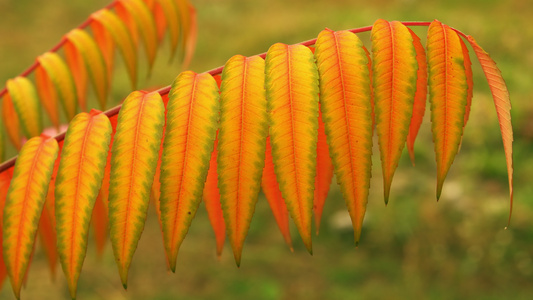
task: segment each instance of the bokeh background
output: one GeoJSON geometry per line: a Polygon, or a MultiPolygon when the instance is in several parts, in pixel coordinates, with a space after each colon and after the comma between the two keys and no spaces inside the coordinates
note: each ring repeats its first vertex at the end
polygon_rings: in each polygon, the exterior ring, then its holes
{"type": "MultiPolygon", "coordinates": [[[[509,207],[506,167],[500,133],[492,99],[479,64],[473,61],[475,84],[471,118],[466,129],[461,151],[450,171],[439,203],[435,198],[435,164],[429,118],[425,120],[416,145],[416,167],[412,166],[405,150],[394,179],[389,206],[383,203],[380,161],[375,147],[373,176],[367,214],[359,247],[355,249],[349,219],[339,189],[334,180],[326,205],[320,233],[314,240],[314,256],[308,255],[293,227],[295,251],[291,253],[283,241],[264,197],[260,197],[245,246],[241,268],[236,268],[228,242],[221,258],[217,259],[213,234],[202,204],[179,254],[176,275],[167,271],[158,224],[152,207],[131,268],[128,291],[123,291],[109,245],[102,257],[98,257],[91,243],[79,283],[78,299],[430,299],[533,299],[533,133],[533,71],[533,3],[529,0],[452,0],[430,1],[400,0],[395,1],[329,0],[316,1],[256,0],[192,0],[198,11],[198,46],[191,69],[200,72],[220,66],[234,54],[252,55],[263,52],[274,42],[295,43],[313,38],[325,27],[337,30],[371,25],[376,19],[429,21],[436,19],[473,36],[497,62],[509,87],[513,106],[515,178],[515,204],[510,228],[506,230],[509,207]]],[[[108,4],[108,0],[77,1],[67,0],[0,0],[0,83],[15,76],[32,64],[35,58],[57,43],[64,34],[85,20],[91,13],[108,4]]],[[[50,274],[42,248],[38,244],[23,299],[68,299],[68,291],[61,269],[57,265],[55,279],[50,274]]],[[[168,64],[168,43],[161,48],[151,79],[140,75],[139,88],[154,88],[170,84],[181,70],[178,61],[168,64]]],[[[123,65],[118,62],[111,99],[116,104],[128,94],[130,87],[123,65]]],[[[9,282],[4,282],[0,292],[0,299],[13,299],[9,282]]],[[[413,28],[425,43],[426,28],[413,28]]],[[[145,61],[141,55],[141,74],[147,74],[145,61]]],[[[369,33],[358,35],[369,46],[369,33]]]]}

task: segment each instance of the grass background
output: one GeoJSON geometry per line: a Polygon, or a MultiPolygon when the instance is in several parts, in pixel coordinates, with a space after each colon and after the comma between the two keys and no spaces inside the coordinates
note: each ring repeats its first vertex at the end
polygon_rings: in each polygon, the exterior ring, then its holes
{"type": "MultiPolygon", "coordinates": [[[[533,27],[529,26],[533,15],[533,4],[528,0],[417,1],[413,0],[385,1],[337,0],[333,1],[229,0],[220,1],[192,0],[198,11],[199,31],[197,51],[191,69],[200,72],[220,66],[234,54],[252,55],[266,51],[274,42],[294,43],[313,38],[325,27],[337,30],[371,25],[376,19],[429,21],[437,19],[473,36],[497,62],[509,87],[513,104],[515,179],[515,203],[511,227],[505,231],[509,207],[505,159],[492,99],[479,65],[474,61],[475,86],[471,118],[465,132],[464,142],[446,181],[441,201],[435,202],[435,165],[429,118],[425,120],[416,145],[417,165],[412,167],[406,154],[402,157],[393,182],[389,206],[383,204],[380,162],[375,148],[373,177],[367,215],[359,248],[354,248],[349,219],[337,185],[333,183],[326,205],[320,235],[314,239],[314,256],[308,256],[294,229],[295,252],[291,253],[284,243],[264,198],[260,197],[245,246],[241,268],[236,268],[227,242],[221,259],[216,258],[214,237],[202,204],[179,254],[176,274],[167,273],[158,225],[152,208],[131,268],[128,292],[123,291],[109,245],[102,257],[98,258],[91,244],[77,290],[80,299],[402,299],[422,298],[427,299],[531,299],[533,295],[533,188],[530,181],[533,176],[533,104],[531,100],[533,76],[533,27]]],[[[55,45],[66,32],[86,19],[89,14],[106,5],[109,1],[25,0],[0,0],[0,83],[15,76],[32,63],[36,56],[55,45]]],[[[68,291],[61,269],[57,265],[55,280],[51,277],[42,249],[38,246],[23,295],[24,299],[68,299],[68,291]]],[[[168,42],[161,49],[151,78],[146,78],[146,64],[142,52],[139,88],[153,88],[170,84],[181,69],[177,62],[168,65],[168,42]]],[[[130,87],[123,64],[118,62],[110,102],[117,103],[127,95],[130,87]]],[[[0,292],[0,299],[13,299],[9,282],[4,282],[0,292]]],[[[425,41],[425,27],[413,29],[425,41]]],[[[369,34],[362,33],[359,37],[369,46],[369,34]]]]}

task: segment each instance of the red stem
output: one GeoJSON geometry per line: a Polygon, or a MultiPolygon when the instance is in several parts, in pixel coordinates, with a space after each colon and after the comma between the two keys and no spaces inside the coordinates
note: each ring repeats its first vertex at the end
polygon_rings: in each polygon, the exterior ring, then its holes
{"type": "MultiPolygon", "coordinates": [[[[0,173],[6,170],[14,165],[17,157],[13,157],[12,159],[6,161],[0,165],[0,173]]],[[[432,22],[425,22],[414,21],[410,22],[400,22],[407,26],[429,26],[432,22]]],[[[119,105],[104,112],[105,116],[111,117],[115,115],[120,111],[121,105],[119,105]]],[[[347,30],[353,33],[357,33],[366,32],[372,30],[372,26],[363,27],[347,30]]],[[[219,67],[205,72],[214,75],[218,75],[222,73],[224,66],[219,67]]],[[[171,86],[167,86],[162,88],[155,91],[156,92],[163,96],[169,93],[171,86]]],[[[299,45],[310,46],[315,44],[317,39],[316,38],[310,40],[298,43],[296,44],[299,45]]],[[[66,132],[64,132],[54,137],[58,142],[64,140],[66,132]]],[[[64,38],[58,45],[54,47],[51,51],[55,51],[61,47],[65,42],[64,38]]],[[[90,18],[77,28],[83,28],[90,24],[91,18],[90,18]]],[[[30,73],[37,65],[37,63],[22,74],[21,76],[26,76],[25,73],[30,73]]],[[[466,38],[467,36],[459,30],[452,28],[455,31],[462,36],[466,38]]],[[[114,1],[105,8],[113,7],[116,3],[116,1],[114,1]]],[[[265,59],[266,52],[257,55],[265,59]]],[[[0,97],[5,93],[5,89],[0,92],[0,97]]]]}
{"type": "MultiPolygon", "coordinates": [[[[38,61],[35,61],[32,65],[20,74],[19,76],[26,77],[30,74],[40,65],[38,61]]],[[[61,49],[61,48],[66,42],[67,41],[64,36],[63,36],[59,43],[53,47],[47,52],[56,52],[61,49]]],[[[92,17],[90,17],[77,27],[75,28],[80,29],[84,29],[89,26],[92,21],[92,17]]],[[[116,4],[118,0],[115,0],[103,8],[104,9],[109,9],[113,8],[116,4]]],[[[0,98],[4,96],[7,92],[7,88],[5,86],[0,92],[0,98]]]]}

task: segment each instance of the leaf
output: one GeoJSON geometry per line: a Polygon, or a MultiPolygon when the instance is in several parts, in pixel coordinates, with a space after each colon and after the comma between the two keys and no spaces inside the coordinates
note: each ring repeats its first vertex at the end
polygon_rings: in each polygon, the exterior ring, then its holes
{"type": "Polygon", "coordinates": [[[384,195],[385,203],[388,203],[391,183],[403,149],[406,142],[413,111],[413,103],[416,90],[418,64],[417,66],[416,52],[410,32],[402,23],[396,21],[390,22],[380,19],[374,23],[371,35],[373,55],[372,59],[373,63],[373,91],[375,107],[376,128],[380,150],[384,187],[384,195]]]}
{"type": "Polygon", "coordinates": [[[284,239],[292,253],[293,249],[289,224],[289,213],[286,205],[281,193],[276,177],[272,156],[272,152],[270,142],[270,137],[267,137],[266,142],[265,161],[265,165],[263,170],[261,187],[271,209],[277,224],[284,239]]]}
{"type": "Polygon", "coordinates": [[[5,158],[5,136],[3,127],[0,122],[0,162],[3,162],[5,158]]]}
{"type": "Polygon", "coordinates": [[[165,17],[165,13],[158,1],[154,0],[147,0],[146,3],[151,11],[151,13],[156,24],[158,41],[160,43],[163,41],[167,27],[167,22],[165,17]]]}
{"type": "Polygon", "coordinates": [[[136,23],[135,22],[132,15],[129,12],[123,4],[124,1],[117,1],[115,6],[113,7],[115,12],[118,17],[124,24],[128,30],[128,31],[135,46],[139,45],[139,34],[136,23]]]}
{"type": "Polygon", "coordinates": [[[313,55],[310,49],[301,45],[286,45],[278,43],[271,46],[266,56],[266,65],[265,69],[266,77],[265,83],[270,122],[270,131],[273,159],[277,180],[291,216],[294,221],[308,251],[312,254],[311,225],[316,167],[316,156],[318,121],[318,75],[313,55]]]}
{"type": "MultiPolygon", "coordinates": [[[[109,224],[108,217],[108,205],[99,194],[97,198],[92,212],[91,221],[97,253],[101,257],[104,251],[107,238],[108,224],[109,224]]],[[[105,171],[107,173],[107,166],[105,171]]]]}
{"type": "Polygon", "coordinates": [[[223,250],[226,234],[226,228],[220,198],[220,193],[218,187],[217,158],[218,153],[217,148],[218,141],[215,139],[214,148],[210,160],[209,170],[203,192],[203,198],[210,222],[215,234],[217,254],[220,259],[223,250]]]}
{"type": "Polygon", "coordinates": [[[50,270],[52,278],[55,279],[56,270],[56,266],[58,261],[58,255],[56,249],[56,233],[54,229],[54,220],[51,213],[53,213],[49,207],[45,203],[40,217],[39,224],[39,236],[45,253],[48,259],[49,265],[50,270]]]}
{"type": "Polygon", "coordinates": [[[465,71],[466,78],[467,84],[467,105],[465,109],[465,116],[464,121],[463,130],[467,123],[469,118],[471,108],[471,104],[473,95],[473,74],[471,66],[472,65],[468,49],[465,44],[463,40],[459,38],[460,43],[463,54],[465,71]]]}
{"type": "Polygon", "coordinates": [[[372,160],[372,138],[373,134],[371,74],[370,58],[363,44],[356,35],[346,31],[334,32],[330,30],[324,30],[319,35],[316,45],[315,53],[320,77],[320,96],[322,116],[335,174],[351,218],[354,231],[355,243],[359,241],[368,198],[371,174],[372,160]]]}
{"type": "MultiPolygon", "coordinates": [[[[78,29],[75,29],[68,33],[66,37],[67,41],[65,50],[71,48],[71,52],[77,52],[76,56],[81,57],[83,61],[84,67],[88,73],[88,76],[93,86],[101,108],[104,109],[106,108],[107,97],[109,90],[110,75],[106,68],[106,63],[102,52],[93,38],[89,34],[82,30],[78,29]]],[[[84,111],[87,109],[81,107],[84,111]]]]}
{"type": "Polygon", "coordinates": [[[319,112],[318,131],[317,158],[315,183],[314,200],[313,209],[315,217],[316,234],[318,235],[320,226],[323,209],[330,187],[333,174],[333,165],[329,153],[327,139],[325,132],[324,124],[321,113],[319,112]]]}
{"type": "Polygon", "coordinates": [[[158,154],[164,122],[164,107],[160,95],[156,93],[133,92],[125,100],[120,111],[112,148],[111,167],[109,190],[109,224],[111,241],[116,261],[124,288],[127,287],[128,270],[143,229],[146,218],[152,184],[157,163],[158,154]]]}
{"type": "Polygon", "coordinates": [[[108,205],[109,191],[109,183],[111,168],[111,151],[116,130],[118,115],[109,117],[112,129],[112,132],[107,156],[107,160],[101,187],[96,201],[91,222],[93,226],[97,251],[98,255],[102,255],[107,239],[109,222],[108,217],[109,209],[108,205]]]}
{"type": "Polygon", "coordinates": [[[220,199],[227,227],[227,231],[237,265],[239,266],[244,242],[250,225],[258,195],[260,191],[261,177],[264,165],[265,140],[268,133],[268,120],[264,84],[264,78],[265,62],[260,56],[254,56],[249,58],[238,55],[228,59],[223,71],[222,77],[220,101],[221,105],[220,129],[217,159],[220,195],[220,199]]]}
{"type": "Polygon", "coordinates": [[[98,22],[90,22],[90,26],[94,37],[94,39],[100,50],[103,56],[107,70],[108,85],[111,80],[113,72],[114,59],[115,49],[115,43],[111,34],[107,31],[105,26],[98,22]]]}
{"type": "MultiPolygon", "coordinates": [[[[165,136],[166,120],[167,110],[166,110],[168,103],[168,93],[167,93],[163,95],[162,94],[162,98],[165,109],[165,125],[163,129],[158,156],[156,171],[154,176],[154,180],[152,185],[151,192],[150,196],[151,200],[154,204],[157,217],[161,234],[163,238],[163,229],[161,220],[160,201],[160,194],[161,186],[160,182],[161,166],[163,149],[163,145],[165,136]]],[[[167,262],[167,270],[171,268],[168,267],[168,259],[167,262]]]]}
{"type": "Polygon", "coordinates": [[[443,183],[456,154],[462,137],[468,91],[464,64],[463,53],[458,35],[451,28],[435,20],[431,24],[428,30],[427,49],[429,76],[429,85],[433,139],[435,144],[437,167],[437,199],[440,198],[443,183]]]}
{"type": "Polygon", "coordinates": [[[21,128],[23,133],[28,139],[32,137],[37,136],[41,133],[43,128],[41,114],[41,108],[39,104],[34,86],[30,80],[24,77],[19,76],[14,79],[9,79],[6,84],[7,90],[9,94],[21,128]]]}
{"type": "Polygon", "coordinates": [[[48,185],[48,189],[39,224],[39,232],[45,252],[49,262],[52,278],[55,279],[56,267],[58,261],[57,242],[55,214],[55,184],[63,145],[63,141],[58,141],[59,150],[58,155],[55,160],[51,178],[48,185]]]}
{"type": "Polygon", "coordinates": [[[46,195],[55,160],[58,152],[58,145],[55,139],[43,136],[32,138],[23,146],[16,161],[13,178],[9,188],[4,209],[3,230],[3,244],[4,258],[15,296],[20,300],[20,289],[24,279],[32,251],[39,221],[46,195]]]}
{"type": "Polygon", "coordinates": [[[94,22],[100,23],[110,34],[114,42],[118,47],[121,53],[129,75],[133,90],[136,90],[137,78],[137,49],[125,24],[112,12],[106,9],[102,9],[90,15],[94,22]]]}
{"type": "Polygon", "coordinates": [[[20,150],[22,144],[20,136],[21,129],[20,126],[20,120],[19,122],[10,94],[6,93],[3,98],[2,105],[2,119],[6,128],[7,133],[10,140],[17,150],[20,150]]]}
{"type": "Polygon", "coordinates": [[[77,95],[75,83],[71,73],[63,59],[56,53],[52,52],[47,52],[36,59],[46,72],[55,87],[55,94],[59,99],[61,103],[68,121],[72,119],[76,113],[77,109],[77,95]]]}
{"type": "Polygon", "coordinates": [[[218,125],[219,105],[218,101],[219,97],[217,84],[211,75],[205,73],[199,74],[189,71],[180,74],[173,83],[169,95],[169,100],[167,110],[167,121],[161,167],[161,186],[160,205],[164,244],[170,268],[174,273],[178,251],[191,223],[200,202],[209,167],[209,163],[218,125]]]}
{"type": "Polygon", "coordinates": [[[86,102],[87,100],[87,89],[88,77],[86,68],[80,53],[76,49],[74,45],[67,39],[64,46],[65,55],[68,66],[72,74],[76,87],[78,103],[82,111],[87,111],[87,106],[86,102]]]}
{"type": "Polygon", "coordinates": [[[510,211],[512,211],[513,199],[513,168],[512,149],[513,135],[510,110],[511,110],[511,106],[509,92],[499,69],[493,59],[476,42],[472,36],[467,36],[468,40],[473,48],[485,74],[493,97],[500,126],[506,159],[508,175],[510,199],[510,211]]]}
{"type": "Polygon", "coordinates": [[[181,25],[180,26],[180,22],[182,22],[178,8],[175,0],[155,0],[156,6],[160,6],[164,14],[169,33],[171,49],[171,57],[174,57],[179,42],[181,25]]]}
{"type": "Polygon", "coordinates": [[[425,112],[427,99],[427,64],[425,50],[420,41],[420,38],[409,28],[412,37],[416,53],[416,58],[418,65],[416,88],[415,96],[413,106],[413,111],[407,138],[407,148],[413,165],[415,164],[414,143],[423,120],[425,112]]]}
{"type": "Polygon", "coordinates": [[[142,0],[119,0],[117,4],[116,8],[123,6],[131,16],[138,30],[145,49],[148,60],[150,70],[151,70],[156,56],[158,41],[157,30],[154,18],[151,13],[147,5],[142,0]]]}
{"type": "Polygon", "coordinates": [[[183,68],[187,68],[192,60],[196,44],[198,32],[197,27],[197,14],[195,8],[190,4],[186,9],[190,11],[189,16],[189,20],[187,24],[184,28],[186,30],[186,34],[184,37],[183,48],[184,46],[184,53],[183,68]]]}
{"type": "MultiPolygon", "coordinates": [[[[6,198],[8,190],[13,174],[13,166],[5,171],[0,173],[0,241],[3,241],[3,215],[6,198]]],[[[0,288],[7,276],[7,272],[3,254],[3,247],[0,247],[0,288]]]]}
{"type": "Polygon", "coordinates": [[[72,298],[76,297],[77,282],[85,259],[90,222],[93,208],[98,195],[104,174],[112,129],[108,117],[98,111],[92,110],[90,114],[86,113],[79,113],[71,122],[66,135],[57,176],[55,193],[56,199],[56,216],[57,246],[61,262],[67,281],[72,298]]]}
{"type": "Polygon", "coordinates": [[[36,67],[35,74],[35,78],[37,90],[41,103],[55,128],[58,129],[60,126],[58,104],[57,96],[54,85],[47,73],[41,65],[36,67]]]}

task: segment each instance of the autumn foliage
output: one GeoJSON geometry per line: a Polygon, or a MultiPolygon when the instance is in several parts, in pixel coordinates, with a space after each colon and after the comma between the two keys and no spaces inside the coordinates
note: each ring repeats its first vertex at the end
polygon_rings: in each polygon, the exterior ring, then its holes
{"type": "MultiPolygon", "coordinates": [[[[109,236],[122,283],[127,286],[128,271],[145,224],[150,198],[156,205],[168,265],[173,272],[180,247],[203,198],[217,239],[217,253],[221,253],[226,234],[238,266],[260,189],[264,192],[287,244],[293,249],[288,227],[290,215],[308,251],[312,252],[313,213],[317,233],[322,210],[334,174],[352,220],[355,244],[360,240],[370,187],[373,135],[377,134],[383,175],[385,204],[390,200],[390,189],[398,162],[406,145],[414,164],[414,144],[429,100],[437,167],[437,198],[460,146],[470,110],[473,84],[470,55],[465,40],[471,45],[484,71],[493,95],[501,130],[508,167],[510,196],[512,202],[512,136],[509,94],[496,64],[472,37],[439,22],[405,22],[378,20],[373,26],[343,31],[324,30],[313,40],[294,45],[274,44],[266,53],[252,57],[234,56],[222,67],[206,73],[181,72],[170,87],[151,92],[135,91],[126,98],[121,106],[103,113],[98,111],[75,113],[87,110],[83,92],[87,81],[91,82],[104,109],[115,45],[122,55],[134,85],[136,76],[136,46],[141,40],[151,66],[155,57],[156,47],[168,29],[173,49],[178,45],[179,33],[193,35],[190,10],[187,1],[124,1],[115,1],[114,12],[106,8],[90,16],[93,37],[77,28],[65,36],[66,64],[58,54],[51,52],[39,57],[36,71],[37,89],[24,75],[9,81],[3,100],[3,118],[13,143],[22,149],[13,168],[13,161],[3,164],[0,176],[0,202],[2,206],[3,262],[0,258],[0,279],[6,270],[17,298],[29,266],[40,217],[46,202],[52,207],[57,252],[73,298],[87,248],[90,223],[100,229],[96,243],[101,246],[105,240],[105,228],[109,227],[109,236]],[[31,115],[41,109],[40,101],[56,127],[58,106],[62,106],[70,125],[66,134],[52,138],[42,135],[42,120],[31,115]],[[426,47],[408,26],[429,26],[426,47]],[[372,48],[369,52],[355,32],[371,31],[372,48]],[[23,143],[18,132],[22,132],[29,140],[23,143]]],[[[181,38],[184,49],[191,49],[186,36],[181,38]]]]}

